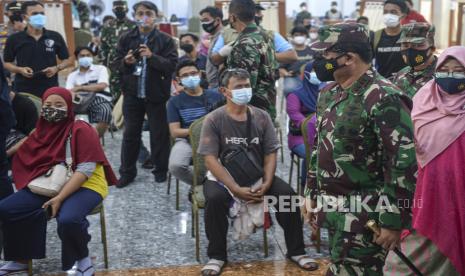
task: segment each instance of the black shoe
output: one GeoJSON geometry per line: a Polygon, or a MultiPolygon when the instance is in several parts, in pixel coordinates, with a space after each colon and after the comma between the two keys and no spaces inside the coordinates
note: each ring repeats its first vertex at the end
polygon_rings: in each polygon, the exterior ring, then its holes
{"type": "Polygon", "coordinates": [[[144,169],[154,169],[154,166],[150,158],[149,158],[143,162],[141,166],[144,169]]]}
{"type": "Polygon", "coordinates": [[[118,181],[116,185],[117,188],[123,188],[127,186],[134,181],[133,177],[132,179],[127,177],[121,177],[118,181]]]}
{"type": "Polygon", "coordinates": [[[167,173],[162,173],[164,174],[155,174],[155,182],[160,183],[166,182],[167,178],[167,173]]]}

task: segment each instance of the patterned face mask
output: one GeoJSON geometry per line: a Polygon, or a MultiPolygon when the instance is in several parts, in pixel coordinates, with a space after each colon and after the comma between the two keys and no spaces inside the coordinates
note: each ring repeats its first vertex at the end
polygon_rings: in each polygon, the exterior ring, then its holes
{"type": "Polygon", "coordinates": [[[41,116],[47,121],[51,123],[55,123],[64,120],[67,116],[67,109],[65,108],[45,107],[45,105],[42,109],[41,116]]]}

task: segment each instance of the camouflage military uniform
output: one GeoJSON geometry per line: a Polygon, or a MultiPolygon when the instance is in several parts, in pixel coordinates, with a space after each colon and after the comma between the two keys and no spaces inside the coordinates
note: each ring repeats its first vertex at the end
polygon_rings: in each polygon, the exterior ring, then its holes
{"type": "MultiPolygon", "coordinates": [[[[114,25],[108,27],[104,27],[102,31],[101,40],[102,44],[101,47],[102,63],[110,69],[110,64],[115,58],[118,41],[122,34],[134,28],[136,24],[128,19],[124,19],[123,21],[116,20],[114,25]]],[[[116,101],[122,93],[121,89],[119,73],[115,72],[111,72],[110,81],[110,88],[113,95],[113,99],[116,101]]]]}
{"type": "Polygon", "coordinates": [[[267,34],[259,29],[256,24],[251,23],[242,31],[237,39],[233,44],[233,49],[227,60],[227,69],[240,68],[247,70],[251,76],[251,83],[253,91],[253,96],[250,104],[265,110],[268,112],[273,120],[276,118],[276,107],[275,72],[277,68],[277,63],[275,57],[275,49],[273,41],[267,34]]]}
{"type": "Polygon", "coordinates": [[[74,3],[79,15],[79,19],[81,23],[81,28],[85,28],[84,27],[85,22],[90,22],[90,11],[88,6],[84,1],[80,0],[73,1],[73,3],[74,3]]]}
{"type": "MultiPolygon", "coordinates": [[[[330,250],[332,262],[326,275],[382,275],[382,270],[387,252],[379,246],[372,243],[372,234],[364,226],[369,219],[375,219],[381,227],[396,230],[409,229],[411,221],[411,213],[409,208],[402,208],[397,201],[412,200],[415,186],[416,161],[413,139],[413,128],[410,115],[411,100],[400,92],[398,88],[375,71],[369,70],[350,87],[345,90],[335,83],[320,93],[317,109],[317,132],[315,152],[312,156],[305,195],[316,201],[338,198],[336,203],[348,210],[320,210],[316,213],[318,226],[329,229],[330,237],[330,250]],[[362,208],[352,208],[364,199],[366,204],[372,211],[362,208]],[[381,198],[388,200],[382,202],[384,209],[376,210],[381,198]]],[[[341,30],[338,24],[320,32],[320,41],[333,41],[333,45],[339,41],[341,32],[347,31],[350,36],[359,35],[360,29],[352,34],[347,30],[341,30]]]]}
{"type": "MultiPolygon", "coordinates": [[[[411,98],[415,95],[417,91],[433,78],[438,58],[434,57],[434,61],[424,69],[416,72],[413,67],[407,66],[397,73],[393,81],[399,88],[411,98]]],[[[431,46],[434,46],[434,40],[435,30],[434,26],[427,23],[410,23],[412,24],[403,25],[402,28],[401,38],[399,40],[400,43],[405,43],[420,44],[428,41],[431,46]]],[[[423,59],[423,56],[418,56],[417,59],[423,59]]]]}

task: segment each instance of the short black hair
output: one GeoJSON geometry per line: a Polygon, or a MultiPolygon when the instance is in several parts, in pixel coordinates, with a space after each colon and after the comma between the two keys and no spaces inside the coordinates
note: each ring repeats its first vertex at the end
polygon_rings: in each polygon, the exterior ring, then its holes
{"type": "Polygon", "coordinates": [[[180,77],[179,76],[179,72],[182,68],[187,67],[194,67],[198,70],[196,71],[200,71],[200,70],[196,63],[193,61],[189,59],[184,59],[186,60],[181,60],[177,65],[175,70],[176,76],[180,77]]]}
{"type": "Polygon", "coordinates": [[[229,9],[229,13],[235,15],[241,21],[245,23],[251,22],[254,20],[255,16],[255,2],[252,0],[232,0],[230,3],[229,9]]]}
{"type": "Polygon", "coordinates": [[[27,2],[23,2],[21,6],[21,10],[23,14],[27,14],[27,11],[28,7],[33,7],[39,5],[43,7],[45,6],[40,2],[36,1],[25,1],[27,2]]]}
{"type": "Polygon", "coordinates": [[[301,8],[308,5],[307,4],[306,2],[302,2],[299,7],[301,8]]]}
{"type": "Polygon", "coordinates": [[[369,22],[369,18],[365,16],[361,16],[357,19],[357,23],[358,23],[362,20],[367,20],[365,21],[369,22]]]}
{"type": "Polygon", "coordinates": [[[233,68],[231,69],[227,69],[222,72],[220,76],[220,86],[223,87],[227,87],[229,84],[230,79],[234,77],[235,78],[240,80],[249,79],[250,79],[250,74],[245,69],[239,68],[233,68]]]}
{"type": "Polygon", "coordinates": [[[396,5],[400,8],[402,13],[407,14],[408,14],[409,10],[409,9],[405,1],[406,0],[386,0],[384,4],[384,7],[387,4],[391,4],[396,5]]]}
{"type": "Polygon", "coordinates": [[[75,57],[77,58],[81,51],[86,50],[90,52],[94,57],[95,55],[94,51],[89,47],[87,46],[80,46],[76,48],[74,52],[75,57]]]}
{"type": "Polygon", "coordinates": [[[333,47],[339,51],[346,52],[350,52],[358,54],[362,60],[364,62],[368,64],[372,63],[373,57],[373,53],[371,44],[369,42],[365,43],[360,43],[349,42],[345,43],[339,43],[334,46],[333,47]]]}
{"type": "Polygon", "coordinates": [[[142,6],[150,10],[154,11],[157,16],[159,11],[157,5],[149,1],[141,1],[134,4],[133,9],[133,10],[135,13],[138,7],[142,6]]]}
{"type": "Polygon", "coordinates": [[[292,36],[296,33],[300,33],[304,34],[308,37],[309,36],[308,31],[309,30],[305,27],[300,25],[295,27],[290,31],[292,32],[290,32],[292,36]]]}
{"type": "Polygon", "coordinates": [[[206,8],[202,9],[199,13],[199,15],[202,15],[203,13],[207,13],[212,17],[215,19],[218,18],[223,19],[223,14],[222,10],[212,6],[207,6],[206,8]]]}
{"type": "Polygon", "coordinates": [[[192,33],[186,33],[181,35],[180,34],[179,40],[181,40],[185,37],[190,36],[194,41],[194,42],[198,43],[199,41],[199,37],[196,35],[192,33]]]}
{"type": "Polygon", "coordinates": [[[110,15],[106,15],[102,20],[103,23],[109,20],[115,20],[116,18],[114,16],[110,15]]]}
{"type": "Polygon", "coordinates": [[[333,1],[332,0],[331,5],[338,5],[338,2],[337,1],[333,1]]]}

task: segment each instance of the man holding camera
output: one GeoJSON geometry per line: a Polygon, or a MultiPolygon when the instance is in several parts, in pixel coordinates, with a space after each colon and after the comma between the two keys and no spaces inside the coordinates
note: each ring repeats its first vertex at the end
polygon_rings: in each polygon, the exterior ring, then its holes
{"type": "Polygon", "coordinates": [[[121,155],[120,179],[116,187],[121,188],[127,186],[133,181],[137,174],[136,164],[141,142],[142,125],[146,114],[148,119],[150,134],[151,157],[155,166],[154,173],[156,182],[160,183],[166,181],[167,177],[169,152],[169,131],[166,112],[166,103],[170,96],[170,90],[172,78],[178,59],[177,48],[173,39],[155,28],[155,22],[158,15],[158,7],[150,1],[140,1],[133,6],[137,27],[122,36],[118,44],[116,58],[112,64],[113,70],[118,70],[121,75],[122,92],[124,92],[123,113],[125,120],[125,130],[123,136],[121,155]]]}
{"type": "Polygon", "coordinates": [[[204,184],[204,192],[206,201],[205,212],[205,224],[206,234],[209,241],[208,250],[209,261],[202,271],[202,275],[219,275],[227,260],[227,249],[228,213],[233,199],[231,195],[246,203],[258,203],[263,201],[265,195],[271,196],[280,205],[274,206],[277,210],[276,217],[279,224],[284,230],[284,234],[287,250],[287,257],[301,268],[309,271],[318,269],[318,264],[306,255],[303,239],[303,231],[301,215],[298,206],[292,206],[291,197],[298,197],[290,186],[281,179],[275,176],[277,152],[280,146],[273,125],[271,118],[266,111],[248,105],[252,97],[250,75],[245,69],[228,69],[223,74],[219,89],[227,100],[227,105],[217,109],[208,115],[203,124],[198,152],[204,156],[206,168],[210,171],[206,174],[208,179],[204,184]],[[235,156],[240,158],[235,160],[226,156],[235,156]],[[243,169],[235,170],[231,168],[239,166],[243,169]],[[236,166],[228,166],[236,161],[236,166]],[[261,186],[256,186],[261,180],[261,186]]]}

